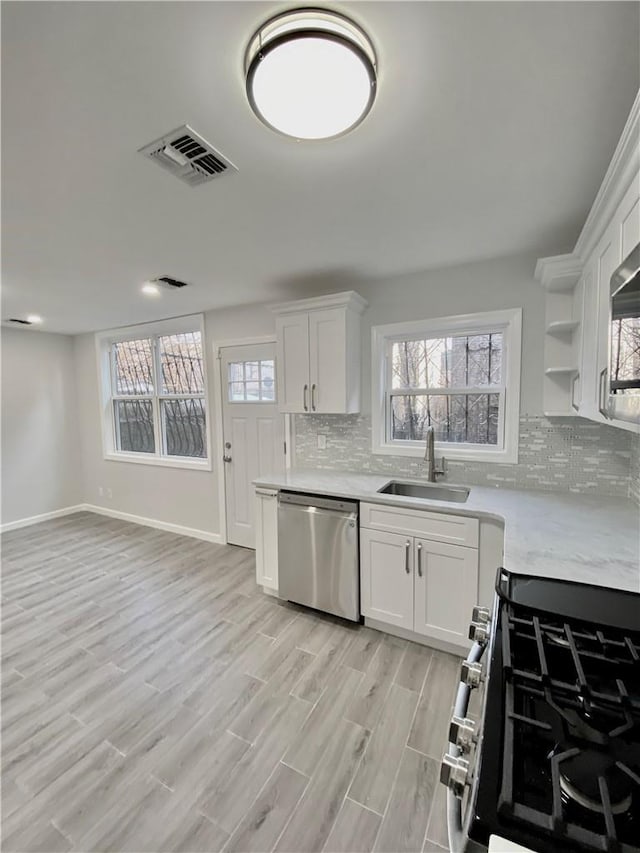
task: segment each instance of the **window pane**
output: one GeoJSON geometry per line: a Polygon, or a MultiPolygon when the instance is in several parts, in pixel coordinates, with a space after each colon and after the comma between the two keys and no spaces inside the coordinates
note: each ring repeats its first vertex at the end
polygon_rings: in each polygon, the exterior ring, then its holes
{"type": "Polygon", "coordinates": [[[162,391],[167,394],[204,394],[204,374],[201,337],[201,332],[187,332],[178,334],[160,337],[159,341],[162,376],[162,391]]]}
{"type": "Polygon", "coordinates": [[[502,333],[441,337],[398,342],[392,344],[392,388],[454,388],[474,387],[500,383],[502,360],[502,333]]]}
{"type": "Polygon", "coordinates": [[[271,402],[275,401],[275,367],[274,360],[263,360],[259,361],[233,362],[228,365],[229,393],[229,402],[271,402]]]}
{"type": "Polygon", "coordinates": [[[228,378],[230,382],[242,382],[244,378],[244,374],[243,370],[244,362],[235,362],[228,365],[228,378]]]}
{"type": "Polygon", "coordinates": [[[260,362],[245,362],[245,380],[251,380],[258,381],[260,377],[260,362]]]}
{"type": "Polygon", "coordinates": [[[152,346],[150,338],[141,340],[125,341],[114,344],[113,348],[115,368],[115,395],[147,395],[153,393],[152,346]]]}
{"type": "Polygon", "coordinates": [[[229,382],[229,401],[233,402],[238,401],[245,401],[245,386],[243,382],[229,382]]]}
{"type": "Polygon", "coordinates": [[[125,401],[114,401],[116,426],[117,450],[124,451],[147,453],[155,453],[155,446],[152,404],[150,400],[130,400],[125,401]]]}
{"type": "Polygon", "coordinates": [[[436,441],[443,442],[498,445],[498,433],[499,395],[494,394],[454,395],[400,395],[391,397],[392,411],[392,440],[404,440],[423,441],[425,437],[425,428],[430,425],[434,425],[436,441]]]}
{"type": "Polygon", "coordinates": [[[165,453],[170,456],[195,457],[202,458],[206,457],[206,429],[204,399],[184,399],[182,400],[161,400],[161,406],[166,448],[165,453]]]}

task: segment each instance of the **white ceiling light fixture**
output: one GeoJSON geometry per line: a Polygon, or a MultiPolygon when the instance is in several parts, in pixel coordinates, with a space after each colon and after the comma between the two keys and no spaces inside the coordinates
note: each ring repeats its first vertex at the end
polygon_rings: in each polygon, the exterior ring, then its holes
{"type": "Polygon", "coordinates": [[[29,324],[40,324],[44,321],[43,320],[41,316],[36,314],[31,314],[27,315],[26,319],[29,324]]]}
{"type": "Polygon", "coordinates": [[[144,294],[150,296],[156,296],[160,294],[160,289],[157,285],[150,281],[148,281],[143,284],[141,289],[144,294]]]}
{"type": "Polygon", "coordinates": [[[329,139],[345,134],[361,123],[371,109],[376,95],[376,56],[370,40],[362,29],[342,15],[320,9],[299,9],[276,16],[265,23],[251,39],[245,57],[246,90],[250,105],[258,117],[269,127],[285,135],[301,140],[329,139]]]}

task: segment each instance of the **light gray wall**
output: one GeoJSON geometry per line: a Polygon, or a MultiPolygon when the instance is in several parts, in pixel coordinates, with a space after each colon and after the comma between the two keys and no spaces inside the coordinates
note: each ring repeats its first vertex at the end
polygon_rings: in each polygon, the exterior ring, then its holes
{"type": "Polygon", "coordinates": [[[363,339],[362,343],[363,367],[363,399],[362,414],[371,412],[371,326],[384,324],[511,308],[523,308],[521,399],[521,413],[542,414],[543,327],[544,321],[544,292],[533,276],[536,260],[533,256],[520,255],[510,257],[364,282],[356,288],[369,303],[369,307],[363,318],[363,339]]]}
{"type": "Polygon", "coordinates": [[[172,468],[107,460],[103,457],[95,345],[93,333],[75,338],[75,363],[82,445],[84,500],[90,504],[211,533],[220,533],[218,477],[223,476],[221,458],[221,441],[215,430],[214,406],[218,402],[214,395],[213,377],[219,363],[214,359],[214,345],[227,341],[269,335],[275,330],[273,315],[265,306],[255,305],[205,313],[205,353],[209,385],[213,470],[207,471],[172,468]],[[101,487],[104,495],[98,494],[101,487]]]}
{"type": "Polygon", "coordinates": [[[2,376],[2,475],[2,523],[7,523],[76,505],[82,502],[82,482],[74,371],[73,341],[72,337],[3,327],[1,334],[2,376]]]}

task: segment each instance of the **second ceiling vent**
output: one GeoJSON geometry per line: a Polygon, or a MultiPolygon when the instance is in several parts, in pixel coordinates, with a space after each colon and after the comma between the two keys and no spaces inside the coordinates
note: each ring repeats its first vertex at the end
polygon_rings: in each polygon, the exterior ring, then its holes
{"type": "Polygon", "coordinates": [[[215,179],[229,171],[238,171],[236,166],[187,125],[183,125],[155,141],[139,149],[139,152],[153,160],[192,187],[215,179]]]}

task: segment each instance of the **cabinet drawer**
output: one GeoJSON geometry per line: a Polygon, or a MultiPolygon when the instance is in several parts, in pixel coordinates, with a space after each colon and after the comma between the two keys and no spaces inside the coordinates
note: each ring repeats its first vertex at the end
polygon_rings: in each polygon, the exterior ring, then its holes
{"type": "Polygon", "coordinates": [[[360,506],[360,523],[361,527],[412,536],[422,537],[431,540],[477,548],[479,540],[479,522],[477,518],[403,508],[382,504],[372,504],[362,502],[360,506]]]}

